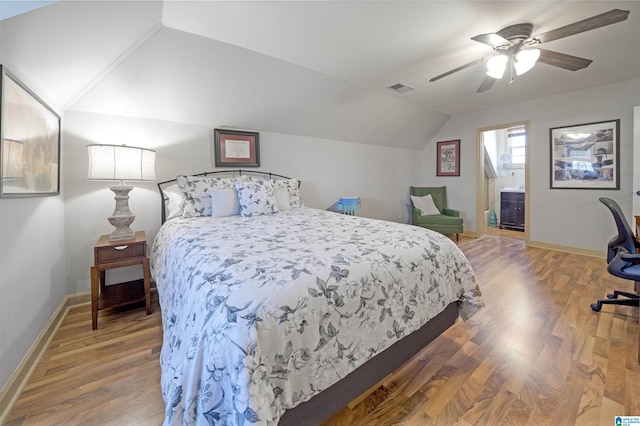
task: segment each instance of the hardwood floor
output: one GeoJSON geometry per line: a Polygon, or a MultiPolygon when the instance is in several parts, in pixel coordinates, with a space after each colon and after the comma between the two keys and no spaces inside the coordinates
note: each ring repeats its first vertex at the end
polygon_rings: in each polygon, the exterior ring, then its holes
{"type": "MultiPolygon", "coordinates": [[[[600,313],[592,313],[589,304],[615,289],[632,290],[632,283],[608,275],[604,259],[524,247],[522,240],[491,235],[476,239],[461,236],[459,245],[473,265],[485,297],[486,307],[465,323],[461,320],[372,391],[353,402],[326,421],[325,425],[520,425],[613,425],[615,416],[640,415],[640,368],[638,364],[638,308],[606,305],[600,313]]],[[[161,424],[163,417],[163,405],[160,393],[158,357],[162,335],[159,308],[154,298],[154,313],[146,317],[144,308],[108,314],[101,310],[98,330],[92,333],[90,306],[82,306],[71,309],[8,418],[7,425],[82,424],[100,425],[161,424]]]]}
{"type": "Polygon", "coordinates": [[[504,237],[505,238],[509,238],[524,239],[524,233],[525,232],[506,228],[502,229],[498,227],[485,226],[485,235],[504,237]]]}
{"type": "Polygon", "coordinates": [[[91,325],[91,304],[71,308],[7,419],[6,425],[52,425],[57,424],[84,425],[160,425],[164,417],[164,411],[159,381],[160,371],[158,359],[162,340],[161,316],[156,297],[153,297],[153,314],[147,316],[143,303],[140,309],[111,311],[99,311],[98,330],[93,331],[91,325]]]}

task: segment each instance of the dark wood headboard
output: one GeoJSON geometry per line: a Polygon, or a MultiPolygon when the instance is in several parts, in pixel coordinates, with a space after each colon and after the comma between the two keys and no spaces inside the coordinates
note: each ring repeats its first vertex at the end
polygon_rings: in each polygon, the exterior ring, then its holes
{"type": "MultiPolygon", "coordinates": [[[[219,170],[194,174],[190,174],[187,176],[199,176],[222,175],[221,177],[235,177],[244,175],[255,176],[259,176],[271,179],[277,178],[278,179],[290,179],[289,177],[274,173],[254,170],[238,169],[227,169],[223,170],[219,170]]],[[[161,203],[161,223],[164,223],[166,219],[166,199],[163,193],[164,189],[176,183],[176,178],[161,182],[157,184],[159,190],[161,203]]]]}

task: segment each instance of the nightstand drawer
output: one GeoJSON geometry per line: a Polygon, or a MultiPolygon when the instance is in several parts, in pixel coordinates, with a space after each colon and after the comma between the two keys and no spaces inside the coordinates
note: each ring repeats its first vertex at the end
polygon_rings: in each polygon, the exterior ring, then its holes
{"type": "Polygon", "coordinates": [[[95,261],[96,265],[130,259],[137,258],[142,258],[146,257],[146,243],[128,243],[124,242],[120,245],[103,247],[95,247],[95,261]]]}

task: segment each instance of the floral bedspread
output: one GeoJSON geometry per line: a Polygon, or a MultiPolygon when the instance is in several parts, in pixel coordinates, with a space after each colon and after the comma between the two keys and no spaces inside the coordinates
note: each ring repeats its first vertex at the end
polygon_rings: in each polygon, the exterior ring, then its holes
{"type": "Polygon", "coordinates": [[[266,216],[174,219],[164,224],[153,245],[151,257],[152,275],[157,284],[161,305],[164,336],[160,359],[162,371],[161,384],[166,410],[164,424],[275,424],[284,412],[325,389],[404,336],[416,330],[454,301],[458,301],[462,318],[467,318],[482,306],[481,294],[471,267],[462,253],[449,238],[425,229],[408,225],[344,215],[304,207],[266,216]]]}

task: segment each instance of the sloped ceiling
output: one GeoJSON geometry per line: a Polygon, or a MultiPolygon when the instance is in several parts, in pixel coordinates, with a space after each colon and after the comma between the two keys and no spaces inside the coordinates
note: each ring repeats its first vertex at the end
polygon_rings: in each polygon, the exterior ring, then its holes
{"type": "Polygon", "coordinates": [[[166,2],[162,19],[166,25],[250,49],[342,79],[370,89],[423,105],[432,110],[453,115],[640,77],[640,2],[594,1],[451,1],[261,2],[166,2]],[[483,64],[479,64],[438,81],[429,83],[430,78],[492,53],[492,48],[469,39],[475,35],[495,32],[504,27],[523,22],[532,24],[536,35],[616,8],[631,11],[629,19],[620,23],[575,35],[544,44],[544,48],[594,60],[588,68],[574,73],[541,63],[509,85],[507,79],[497,82],[492,90],[479,94],[475,92],[485,77],[483,64]],[[399,82],[411,86],[415,90],[401,95],[394,94],[385,88],[399,82]]]}
{"type": "Polygon", "coordinates": [[[183,122],[215,127],[226,126],[419,149],[437,132],[449,116],[640,77],[640,2],[591,1],[581,2],[390,1],[354,2],[345,1],[309,2],[181,1],[92,1],[63,1],[0,22],[0,58],[14,73],[44,92],[46,98],[66,109],[183,122]],[[469,39],[474,35],[496,31],[514,23],[532,22],[535,35],[615,8],[632,11],[628,21],[547,43],[546,48],[595,60],[589,67],[576,73],[541,64],[511,84],[499,80],[489,92],[475,93],[484,76],[482,63],[431,84],[428,78],[492,53],[490,48],[469,39]],[[400,95],[385,88],[399,82],[415,89],[400,95]]]}
{"type": "Polygon", "coordinates": [[[364,142],[373,141],[388,142],[400,135],[410,140],[402,143],[418,147],[428,128],[438,128],[447,118],[442,114],[429,112],[426,108],[390,97],[302,67],[295,66],[280,60],[203,37],[168,28],[163,28],[74,105],[73,109],[101,113],[136,116],[188,123],[266,130],[277,132],[307,135],[321,135],[326,138],[364,142]],[[417,130],[402,127],[412,123],[421,123],[417,130]]]}
{"type": "Polygon", "coordinates": [[[0,22],[0,57],[5,65],[21,80],[38,91],[39,95],[60,108],[64,107],[87,88],[93,84],[115,64],[120,57],[127,54],[149,31],[160,23],[162,14],[162,2],[146,1],[135,2],[99,1],[61,1],[0,22]]]}
{"type": "Polygon", "coordinates": [[[25,0],[18,1],[4,0],[0,0],[0,20],[2,20],[46,6],[58,0],[37,1],[25,0]]]}

